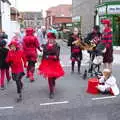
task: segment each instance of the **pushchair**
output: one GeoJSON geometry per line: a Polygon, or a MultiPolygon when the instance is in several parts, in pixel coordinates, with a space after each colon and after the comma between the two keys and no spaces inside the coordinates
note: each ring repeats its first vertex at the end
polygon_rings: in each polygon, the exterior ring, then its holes
{"type": "Polygon", "coordinates": [[[106,51],[106,49],[104,43],[100,42],[96,47],[95,50],[90,51],[90,58],[89,65],[88,69],[85,69],[83,76],[84,81],[87,77],[89,78],[90,77],[94,77],[102,74],[101,70],[100,72],[101,65],[103,62],[103,55],[106,51]]]}

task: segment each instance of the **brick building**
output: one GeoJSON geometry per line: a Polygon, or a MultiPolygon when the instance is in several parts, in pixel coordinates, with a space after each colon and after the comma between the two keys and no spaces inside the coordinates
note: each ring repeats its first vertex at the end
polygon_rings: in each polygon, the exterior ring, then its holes
{"type": "Polygon", "coordinates": [[[31,27],[35,28],[43,25],[43,16],[42,11],[38,12],[22,12],[20,13],[23,18],[24,22],[24,26],[27,27],[31,27]]]}
{"type": "Polygon", "coordinates": [[[65,25],[66,27],[66,24],[71,23],[72,23],[72,5],[57,5],[59,6],[49,8],[46,12],[47,13],[46,20],[46,26],[47,28],[52,25],[58,26],[65,25]]]}
{"type": "Polygon", "coordinates": [[[72,13],[73,15],[73,19],[76,18],[80,18],[79,20],[80,24],[79,25],[81,26],[79,26],[81,30],[81,33],[84,35],[88,33],[90,31],[91,31],[92,28],[96,21],[95,22],[96,13],[96,9],[95,7],[98,3],[99,5],[100,0],[74,0],[72,1],[73,5],[72,13]]]}

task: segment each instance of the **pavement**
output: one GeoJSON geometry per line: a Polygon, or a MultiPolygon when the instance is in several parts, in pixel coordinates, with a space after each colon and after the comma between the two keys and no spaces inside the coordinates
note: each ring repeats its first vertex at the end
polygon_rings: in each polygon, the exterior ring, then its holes
{"type": "MultiPolygon", "coordinates": [[[[28,79],[24,78],[23,101],[17,104],[15,100],[16,96],[16,87],[14,81],[12,81],[8,84],[6,84],[6,88],[4,91],[0,91],[0,120],[120,120],[120,96],[114,97],[106,95],[100,95],[102,94],[96,95],[89,94],[85,91],[87,90],[87,85],[88,81],[82,79],[82,74],[78,74],[76,71],[74,74],[71,74],[70,64],[67,64],[69,60],[69,57],[63,57],[67,55],[69,56],[69,48],[66,47],[65,43],[58,41],[61,46],[61,62],[64,68],[65,72],[65,76],[57,80],[56,90],[55,97],[52,101],[48,97],[48,91],[47,80],[46,80],[41,76],[35,75],[35,80],[37,80],[33,83],[30,83],[28,79]]],[[[120,65],[118,64],[113,64],[113,73],[114,75],[117,79],[118,86],[120,87],[120,75],[119,73],[120,69],[120,65]]],[[[83,73],[84,69],[88,66],[83,63],[81,69],[81,73],[83,73]]]]}

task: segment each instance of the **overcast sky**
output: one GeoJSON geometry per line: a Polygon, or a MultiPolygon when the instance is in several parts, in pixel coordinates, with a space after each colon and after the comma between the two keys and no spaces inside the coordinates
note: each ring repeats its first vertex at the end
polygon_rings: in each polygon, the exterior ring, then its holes
{"type": "Polygon", "coordinates": [[[21,11],[40,11],[41,9],[46,10],[50,7],[53,6],[55,6],[59,4],[72,4],[72,0],[9,0],[12,4],[12,6],[15,6],[15,1],[17,1],[17,4],[16,5],[18,10],[21,11]]]}

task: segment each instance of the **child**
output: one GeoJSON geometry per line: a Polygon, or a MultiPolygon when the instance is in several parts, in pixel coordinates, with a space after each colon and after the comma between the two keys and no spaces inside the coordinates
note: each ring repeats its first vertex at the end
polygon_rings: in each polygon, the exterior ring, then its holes
{"type": "Polygon", "coordinates": [[[24,75],[23,61],[24,63],[24,67],[26,67],[26,60],[22,51],[18,49],[18,45],[19,46],[17,42],[15,41],[13,41],[9,44],[10,50],[8,53],[7,59],[6,60],[10,65],[12,72],[12,77],[13,79],[16,83],[17,87],[17,91],[18,95],[17,102],[21,101],[22,99],[22,90],[23,84],[21,80],[24,75]]]}
{"type": "Polygon", "coordinates": [[[108,69],[104,69],[103,71],[103,75],[104,76],[100,77],[99,81],[99,85],[97,87],[98,90],[103,93],[109,93],[113,95],[119,95],[119,89],[116,83],[116,79],[115,78],[112,74],[112,72],[108,69]]]}
{"type": "Polygon", "coordinates": [[[0,86],[2,90],[4,90],[4,86],[5,74],[6,74],[7,79],[8,83],[10,79],[9,70],[9,66],[7,62],[6,63],[6,58],[9,50],[6,48],[5,49],[6,44],[7,44],[5,40],[1,40],[0,43],[0,86]]]}
{"type": "Polygon", "coordinates": [[[50,93],[49,96],[51,100],[54,96],[54,92],[55,84],[56,79],[64,75],[64,72],[60,64],[59,58],[60,50],[60,46],[58,46],[58,45],[55,41],[56,37],[55,34],[50,32],[50,33],[47,34],[48,41],[46,45],[43,46],[43,55],[41,63],[39,67],[39,71],[41,75],[42,73],[44,76],[44,77],[48,78],[48,81],[50,93]]]}

